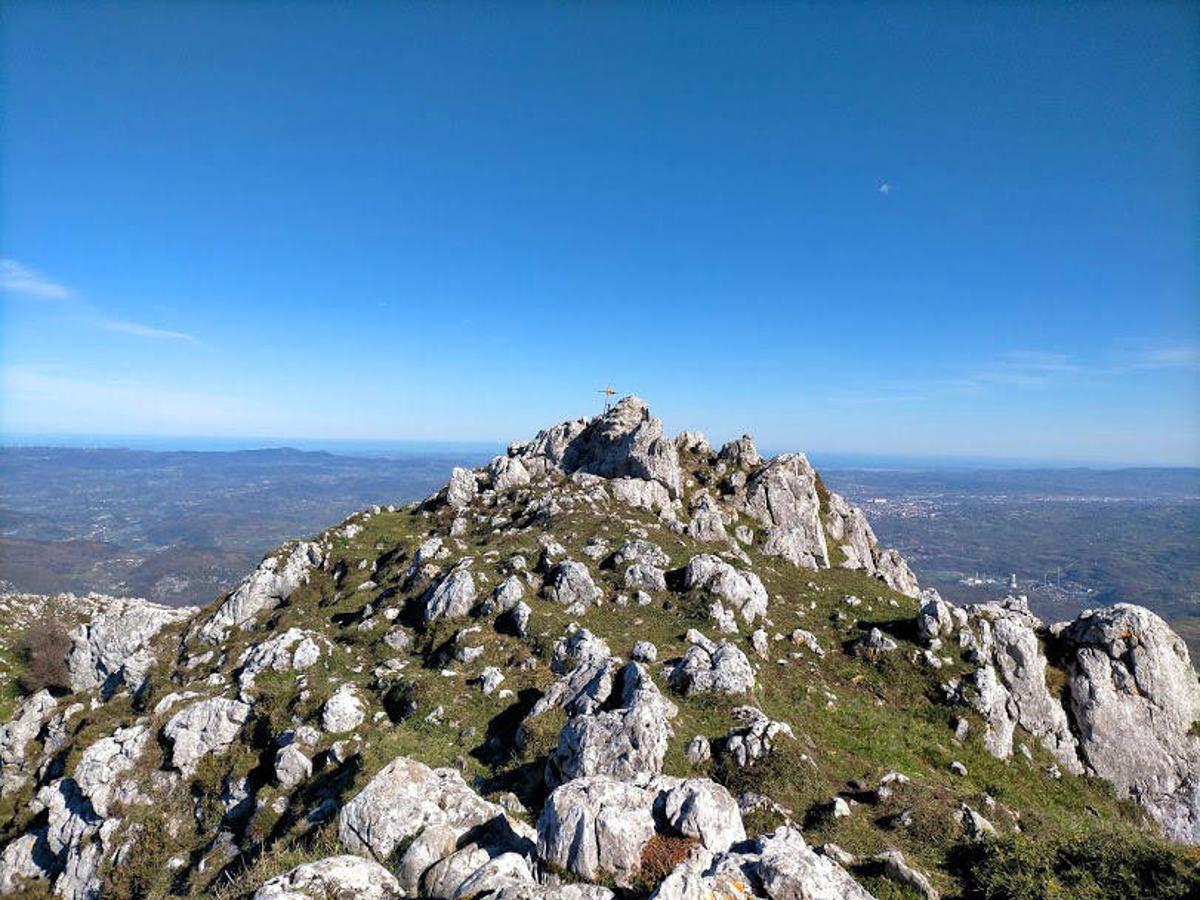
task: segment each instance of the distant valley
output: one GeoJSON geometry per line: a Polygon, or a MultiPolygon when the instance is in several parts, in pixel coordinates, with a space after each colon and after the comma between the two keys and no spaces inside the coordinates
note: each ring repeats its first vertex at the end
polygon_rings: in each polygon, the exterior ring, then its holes
{"type": "MultiPolygon", "coordinates": [[[[355,456],[289,449],[190,452],[141,450],[7,447],[0,450],[0,588],[44,593],[93,591],[139,596],[175,605],[205,603],[232,587],[268,551],[290,537],[308,535],[365,506],[405,503],[426,496],[443,483],[453,465],[481,465],[485,452],[409,452],[392,456],[355,456]]],[[[923,583],[957,602],[980,602],[1008,592],[1011,574],[1036,611],[1049,620],[1067,619],[1085,607],[1125,601],[1145,604],[1172,622],[1195,648],[1200,640],[1200,469],[1045,470],[821,468],[830,487],[865,507],[882,543],[900,548],[923,583]]]]}
{"type": "Polygon", "coordinates": [[[92,591],[144,597],[173,605],[206,603],[231,587],[269,551],[288,538],[312,533],[371,504],[402,504],[426,496],[444,481],[453,465],[482,463],[487,455],[416,453],[393,457],[359,457],[289,449],[207,452],[8,447],[0,449],[0,588],[43,593],[92,591]]]}

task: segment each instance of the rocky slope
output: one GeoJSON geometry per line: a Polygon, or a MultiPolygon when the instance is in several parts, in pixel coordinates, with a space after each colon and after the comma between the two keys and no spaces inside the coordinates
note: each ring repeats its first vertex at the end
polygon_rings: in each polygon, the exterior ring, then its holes
{"type": "MultiPolygon", "coordinates": [[[[1047,628],[1017,597],[961,609],[921,590],[901,556],[879,546],[863,513],[828,491],[802,454],[762,460],[748,436],[714,451],[698,433],[669,438],[641,400],[628,397],[603,416],[553,426],[477,471],[455,470],[444,488],[420,506],[366,510],[314,538],[280,547],[226,597],[190,615],[137,601],[97,598],[74,621],[63,686],[22,697],[0,734],[0,894],[67,897],[374,898],[820,898],[974,896],[1192,896],[1200,887],[1192,845],[1200,844],[1200,688],[1182,641],[1146,609],[1120,605],[1047,628]]],[[[3,598],[15,610],[35,600],[3,598]]]]}

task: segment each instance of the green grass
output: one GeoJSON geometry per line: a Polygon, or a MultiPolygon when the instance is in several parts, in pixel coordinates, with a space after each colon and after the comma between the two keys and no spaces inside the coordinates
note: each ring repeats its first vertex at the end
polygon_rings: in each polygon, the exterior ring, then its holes
{"type": "MultiPolygon", "coordinates": [[[[664,592],[646,607],[605,604],[577,616],[525,589],[534,614],[527,637],[497,633],[487,621],[440,622],[415,633],[410,651],[399,654],[383,643],[385,607],[399,609],[399,622],[413,624],[423,585],[404,584],[412,552],[434,527],[446,533],[450,511],[423,514],[411,508],[368,518],[357,537],[333,539],[331,562],[251,631],[233,630],[219,658],[188,672],[165,651],[151,677],[151,699],[214,673],[232,682],[242,650],[269,634],[294,626],[327,635],[332,647],[306,672],[264,672],[257,678],[255,716],[236,749],[206,759],[175,802],[174,813],[189,823],[185,834],[164,835],[156,807],[129,809],[129,823],[143,826],[136,855],[143,862],[110,874],[113,896],[161,897],[169,888],[227,900],[246,895],[267,877],[335,850],[330,826],[306,823],[303,807],[326,793],[342,803],[399,754],[458,769],[485,794],[514,789],[536,816],[542,797],[539,776],[564,720],[558,711],[531,723],[524,752],[496,752],[492,739],[509,748],[523,715],[554,677],[548,667],[549,649],[574,621],[606,640],[614,654],[625,657],[638,640],[653,641],[660,654],[650,672],[665,691],[662,665],[687,650],[686,631],[694,627],[717,639],[694,599],[664,592]],[[303,723],[316,723],[323,700],[349,680],[368,704],[360,754],[350,765],[318,767],[283,814],[272,812],[269,764],[273,735],[303,723]],[[258,782],[264,806],[248,826],[255,848],[239,868],[169,875],[165,859],[207,844],[220,826],[215,800],[227,779],[245,775],[258,782]],[[483,625],[473,641],[486,651],[468,666],[445,657],[459,628],[483,625]],[[511,696],[483,695],[474,679],[489,664],[502,668],[511,696]],[[396,722],[386,713],[389,690],[415,704],[415,714],[396,722]],[[373,671],[398,656],[407,663],[398,676],[379,681],[373,671]],[[357,627],[368,604],[376,611],[373,628],[357,627]],[[444,709],[439,724],[424,720],[437,705],[444,709]]],[[[664,767],[669,775],[711,775],[735,791],[754,790],[790,809],[811,843],[832,841],[865,860],[883,849],[898,848],[948,896],[997,897],[1028,888],[1016,882],[1024,860],[1046,871],[1047,896],[1100,896],[1081,877],[1091,868],[1106,886],[1154,864],[1194,880],[1194,857],[1163,844],[1138,808],[1116,798],[1108,784],[1079,776],[1046,777],[1050,755],[1025,735],[1034,759],[995,760],[982,746],[979,716],[932,703],[939,682],[972,668],[960,658],[935,673],[915,662],[911,628],[918,604],[861,573],[839,569],[811,572],[762,555],[756,545],[747,551],[770,596],[770,660],[756,658],[746,635],[729,636],[758,667],[757,684],[748,697],[669,696],[679,709],[664,767]],[[797,738],[745,771],[719,757],[695,767],[684,756],[693,735],[721,739],[733,724],[731,709],[746,702],[791,725],[797,738]],[[847,819],[832,820],[817,813],[835,794],[873,786],[891,769],[913,779],[884,803],[862,802],[847,819]],[[952,816],[964,801],[988,817],[1005,837],[983,849],[965,844],[952,816]],[[900,648],[875,661],[853,658],[842,648],[874,625],[892,634],[900,648]],[[812,632],[827,652],[823,660],[784,638],[798,627],[812,632]],[[966,714],[972,734],[961,746],[952,739],[955,718],[966,714]],[[905,808],[912,812],[912,827],[891,827],[890,818],[905,808]],[[1081,853],[1092,841],[1108,855],[1093,864],[1081,853]],[[956,759],[968,767],[964,778],[948,770],[956,759]],[[847,594],[863,599],[857,608],[844,603],[847,594]]],[[[599,568],[581,552],[597,536],[615,549],[639,527],[681,567],[694,553],[720,550],[668,532],[651,513],[613,506],[612,515],[597,515],[582,504],[554,519],[553,534],[574,559],[586,561],[608,598],[619,594],[619,572],[599,568]]],[[[540,528],[496,534],[487,524],[447,541],[454,557],[472,555],[480,599],[506,574],[506,561],[516,552],[537,563],[540,528]]],[[[119,697],[81,716],[67,762],[67,773],[83,748],[152,708],[119,697]]],[[[910,896],[866,865],[854,873],[880,898],[910,896]]],[[[1,840],[25,825],[20,795],[0,807],[1,840]]],[[[752,835],[778,826],[779,816],[758,812],[746,820],[752,835]]],[[[339,736],[322,735],[313,757],[322,755],[339,736]]],[[[193,640],[179,659],[211,649],[193,640]]],[[[157,749],[144,765],[162,765],[157,749]]]]}

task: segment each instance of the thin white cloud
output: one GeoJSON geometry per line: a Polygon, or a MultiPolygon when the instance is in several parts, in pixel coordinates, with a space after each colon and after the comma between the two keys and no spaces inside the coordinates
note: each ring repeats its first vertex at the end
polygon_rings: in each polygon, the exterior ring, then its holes
{"type": "Polygon", "coordinates": [[[1178,345],[1144,350],[1136,354],[1130,364],[1130,368],[1148,370],[1173,369],[1189,369],[1200,368],[1200,345],[1178,345]]]}
{"type": "Polygon", "coordinates": [[[110,331],[151,339],[171,340],[195,343],[197,339],[192,335],[187,333],[148,326],[140,323],[120,320],[99,320],[95,323],[100,327],[110,331]]]}
{"type": "Polygon", "coordinates": [[[0,259],[0,291],[7,293],[20,294],[41,299],[64,300],[72,298],[75,294],[71,289],[12,259],[0,259]]]}
{"type": "Polygon", "coordinates": [[[78,296],[75,291],[59,283],[13,259],[0,259],[0,292],[25,295],[42,299],[76,301],[68,306],[84,321],[101,329],[153,340],[168,340],[195,343],[197,339],[192,335],[184,332],[156,327],[133,321],[106,318],[93,304],[78,296]]]}

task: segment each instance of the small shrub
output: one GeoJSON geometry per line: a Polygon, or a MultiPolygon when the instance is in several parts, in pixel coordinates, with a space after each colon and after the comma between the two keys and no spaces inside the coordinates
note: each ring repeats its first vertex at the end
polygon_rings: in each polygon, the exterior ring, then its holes
{"type": "Polygon", "coordinates": [[[639,873],[637,879],[638,883],[648,889],[655,887],[680,864],[686,860],[692,848],[698,845],[698,841],[694,838],[656,833],[644,847],[641,856],[639,873]]]}
{"type": "Polygon", "coordinates": [[[19,681],[22,689],[29,695],[43,689],[66,691],[70,689],[70,676],[67,659],[71,644],[66,625],[58,617],[50,616],[31,625],[24,633],[18,645],[18,658],[22,666],[22,670],[19,681]]]}

